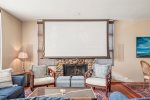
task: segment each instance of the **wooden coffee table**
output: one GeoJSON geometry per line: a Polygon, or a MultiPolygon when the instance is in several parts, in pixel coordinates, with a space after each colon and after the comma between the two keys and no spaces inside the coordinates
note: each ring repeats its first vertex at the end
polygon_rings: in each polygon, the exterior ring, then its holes
{"type": "Polygon", "coordinates": [[[74,100],[97,100],[97,99],[94,93],[92,88],[64,88],[48,87],[38,87],[40,88],[36,88],[28,97],[44,96],[57,97],[64,97],[65,99],[72,98],[74,100]],[[65,93],[60,92],[62,91],[65,91],[65,93]]]}

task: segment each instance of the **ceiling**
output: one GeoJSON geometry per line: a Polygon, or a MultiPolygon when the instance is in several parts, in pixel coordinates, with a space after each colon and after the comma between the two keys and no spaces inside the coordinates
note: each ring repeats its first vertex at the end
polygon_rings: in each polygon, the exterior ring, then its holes
{"type": "Polygon", "coordinates": [[[12,14],[21,20],[25,21],[29,20],[46,19],[150,19],[150,0],[0,0],[0,7],[4,9],[12,14]]]}

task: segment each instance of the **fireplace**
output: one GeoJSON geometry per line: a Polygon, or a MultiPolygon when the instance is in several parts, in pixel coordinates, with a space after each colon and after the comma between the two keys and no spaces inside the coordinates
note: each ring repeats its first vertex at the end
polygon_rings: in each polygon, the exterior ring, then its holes
{"type": "Polygon", "coordinates": [[[63,67],[63,72],[64,76],[79,76],[84,75],[84,74],[87,70],[88,69],[87,64],[64,64],[63,67]]]}

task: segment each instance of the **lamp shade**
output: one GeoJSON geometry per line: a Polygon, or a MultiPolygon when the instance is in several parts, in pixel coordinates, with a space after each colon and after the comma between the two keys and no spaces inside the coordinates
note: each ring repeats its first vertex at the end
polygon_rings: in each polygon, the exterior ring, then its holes
{"type": "Polygon", "coordinates": [[[18,58],[23,59],[28,58],[28,56],[26,52],[20,52],[18,56],[18,58]]]}

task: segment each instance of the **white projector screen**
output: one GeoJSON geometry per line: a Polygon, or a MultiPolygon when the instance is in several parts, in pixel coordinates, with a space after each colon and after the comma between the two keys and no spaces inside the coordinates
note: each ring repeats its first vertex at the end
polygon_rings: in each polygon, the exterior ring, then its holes
{"type": "Polygon", "coordinates": [[[68,58],[81,57],[85,58],[101,57],[107,57],[108,52],[107,29],[108,25],[107,21],[44,21],[44,28],[45,38],[44,36],[45,44],[45,57],[52,58],[64,58],[64,57],[68,58]]]}

